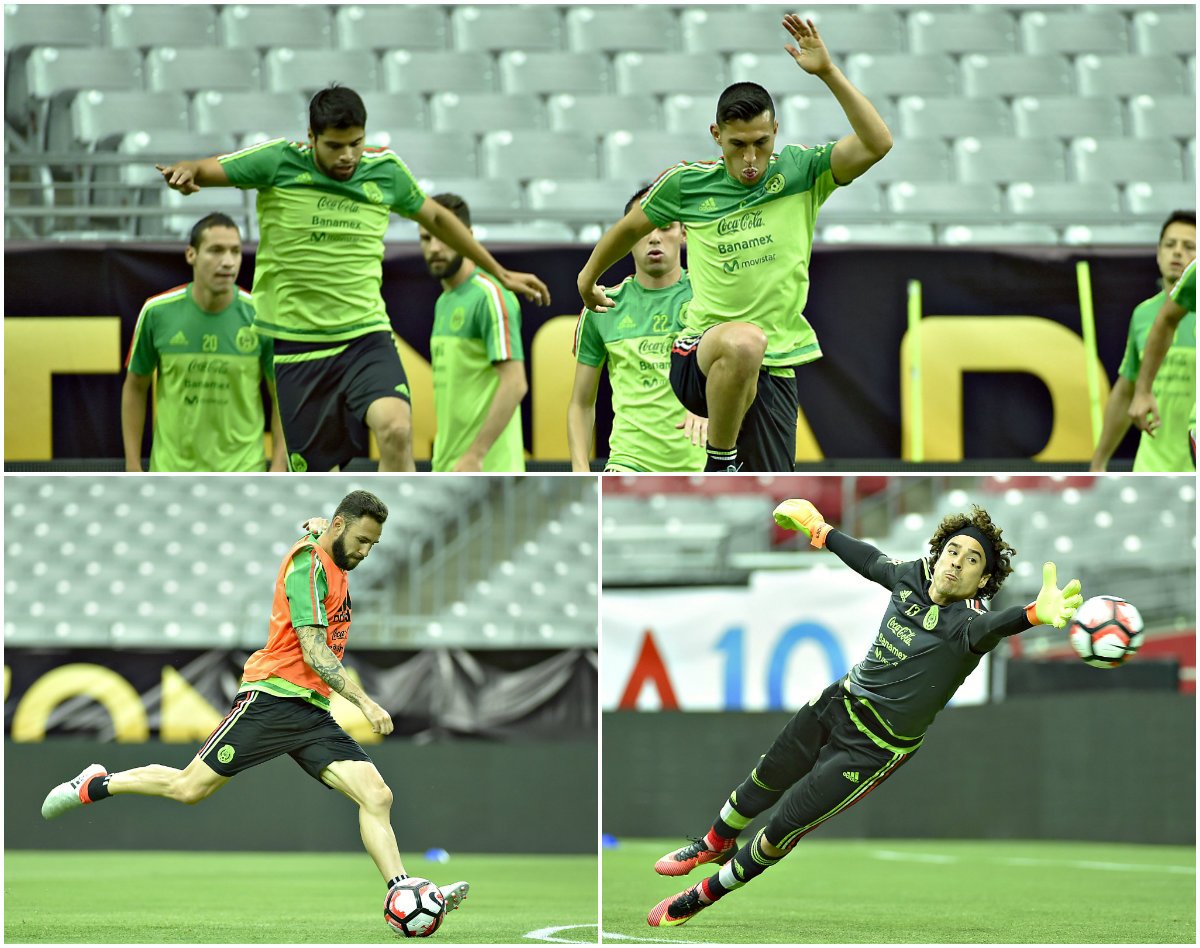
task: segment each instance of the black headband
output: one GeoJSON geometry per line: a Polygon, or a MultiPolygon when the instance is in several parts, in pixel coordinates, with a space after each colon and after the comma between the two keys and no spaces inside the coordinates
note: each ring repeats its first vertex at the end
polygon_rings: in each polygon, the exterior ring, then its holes
{"type": "Polygon", "coordinates": [[[984,575],[992,575],[996,554],[991,540],[977,527],[972,524],[968,525],[955,531],[953,536],[966,536],[976,540],[980,545],[983,551],[985,559],[984,575]]]}

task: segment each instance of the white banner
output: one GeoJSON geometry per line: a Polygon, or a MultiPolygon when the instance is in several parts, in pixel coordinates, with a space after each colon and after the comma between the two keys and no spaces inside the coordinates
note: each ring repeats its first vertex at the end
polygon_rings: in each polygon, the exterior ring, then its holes
{"type": "MultiPolygon", "coordinates": [[[[661,590],[605,590],[602,600],[601,697],[605,710],[678,708],[684,710],[791,710],[807,702],[861,659],[875,638],[890,596],[887,590],[846,569],[817,570],[755,573],[748,587],[708,587],[661,590]]],[[[987,657],[959,690],[952,704],[981,704],[986,696],[987,657]]]]}

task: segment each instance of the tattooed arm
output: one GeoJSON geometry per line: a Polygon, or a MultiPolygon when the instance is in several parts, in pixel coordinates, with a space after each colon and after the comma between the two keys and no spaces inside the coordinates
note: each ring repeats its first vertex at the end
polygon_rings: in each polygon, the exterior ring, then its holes
{"type": "Polygon", "coordinates": [[[368,696],[358,683],[349,676],[342,663],[329,647],[326,641],[326,629],[319,626],[303,626],[295,630],[305,662],[334,690],[358,707],[371,725],[374,732],[386,735],[392,732],[393,724],[388,712],[368,696]]]}

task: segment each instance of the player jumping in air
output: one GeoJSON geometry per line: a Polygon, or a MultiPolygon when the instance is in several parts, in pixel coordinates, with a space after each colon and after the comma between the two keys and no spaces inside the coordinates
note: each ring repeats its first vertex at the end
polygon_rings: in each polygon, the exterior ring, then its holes
{"type": "Polygon", "coordinates": [[[157,167],[168,186],[187,195],[204,187],[229,186],[258,190],[257,209],[261,233],[252,291],[256,312],[255,330],[274,339],[276,381],[290,467],[295,471],[329,471],[368,451],[367,429],[376,435],[380,453],[379,471],[413,471],[410,394],[381,294],[383,241],[391,211],[410,218],[492,275],[507,288],[543,305],[549,303],[549,291],[536,276],[504,269],[455,216],[424,195],[400,157],[386,148],[365,148],[366,108],[352,89],[334,85],[317,93],[310,102],[307,144],[278,139],[250,146],[233,154],[157,167]]]}
{"type": "Polygon", "coordinates": [[[778,125],[773,99],[763,87],[747,81],[730,86],[720,96],[710,133],[722,151],[722,161],[684,162],[663,172],[644,199],[603,235],[577,279],[584,305],[599,314],[616,305],[597,281],[646,234],[677,220],[687,225],[693,299],[684,316],[684,333],[674,342],[670,382],[683,405],[694,414],[709,418],[706,471],[793,471],[798,401],[794,368],[822,356],[815,334],[803,313],[808,294],[810,261],[817,210],[838,186],[849,184],[885,156],[892,146],[892,135],[874,107],[835,66],[813,23],[788,14],[782,24],[796,43],[784,47],[802,70],[823,80],[842,107],[852,131],[840,140],[812,148],[791,144],[774,153],[778,125]]]}
{"type": "MultiPolygon", "coordinates": [[[[1129,409],[1129,417],[1137,427],[1151,437],[1155,437],[1162,426],[1162,419],[1153,387],[1174,340],[1175,344],[1181,344],[1179,329],[1186,316],[1194,316],[1196,305],[1196,260],[1192,259],[1164,301],[1147,336],[1141,364],[1129,409]]],[[[1190,413],[1188,427],[1188,442],[1190,449],[1190,468],[1182,465],[1177,469],[1184,470],[1195,470],[1195,433],[1196,423],[1194,325],[1193,321],[1191,338],[1192,346],[1191,358],[1183,366],[1177,363],[1174,382],[1178,383],[1185,370],[1191,381],[1190,413]]],[[[1181,440],[1176,431],[1170,435],[1181,440]]]]}
{"type": "MultiPolygon", "coordinates": [[[[683,225],[675,222],[655,229],[636,243],[631,254],[636,273],[608,291],[616,301],[615,309],[601,315],[584,308],[577,324],[574,343],[576,370],[567,413],[568,440],[573,471],[589,471],[597,392],[603,367],[607,365],[612,390],[613,425],[609,440],[609,454],[604,470],[614,472],[699,472],[705,464],[704,442],[707,420],[684,410],[672,390],[669,379],[671,343],[681,328],[681,313],[691,300],[691,283],[681,265],[681,249],[685,239],[683,225]]],[[[644,187],[626,202],[625,213],[649,190],[644,187]]]]}
{"type": "Polygon", "coordinates": [[[931,538],[929,557],[907,562],[894,561],[874,547],[832,528],[808,500],[787,500],[776,508],[774,518],[782,527],[803,532],[817,548],[827,548],[858,573],[893,592],[872,648],[849,672],[795,714],[745,780],[731,794],[707,834],[662,857],[653,867],[660,875],[683,876],[705,862],[722,866],[717,873],[654,906],[647,918],[651,927],[680,925],[781,860],[803,836],[867,795],[918,750],[932,721],[987,652],[1004,638],[1044,623],[1062,629],[1083,601],[1078,579],[1058,590],[1055,564],[1044,564],[1042,588],[1034,602],[992,613],[984,610],[981,600],[994,596],[1012,569],[1009,561],[1015,553],[984,509],[945,517],[931,538]],[[768,822],[745,846],[737,847],[736,837],[758,815],[778,803],[768,822]]]}
{"type": "MultiPolygon", "coordinates": [[[[334,720],[329,711],[330,691],[336,691],[360,709],[376,734],[389,735],[394,727],[389,713],[367,695],[341,664],[352,618],[347,574],[365,559],[379,539],[389,511],[380,499],[365,491],[353,491],[340,502],[325,533],[302,536],[285,556],[276,581],[268,643],[248,659],[232,709],[183,770],[155,764],[111,774],[100,764],[91,764],[76,777],[50,790],[40,812],[46,820],[119,794],[141,794],[195,805],[215,793],[236,774],[284,754],[291,756],[309,775],[348,797],[358,806],[361,839],[389,888],[406,878],[390,819],[392,793],[368,755],[334,720]]],[[[468,893],[468,882],[441,887],[447,910],[456,909],[468,893]]]]}

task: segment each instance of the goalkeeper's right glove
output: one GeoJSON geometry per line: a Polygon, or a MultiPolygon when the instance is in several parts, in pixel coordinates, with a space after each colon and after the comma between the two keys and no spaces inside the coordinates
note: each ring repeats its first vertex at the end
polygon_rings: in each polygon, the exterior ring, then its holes
{"type": "Polygon", "coordinates": [[[774,509],[774,518],[777,524],[783,528],[802,532],[809,537],[812,546],[818,548],[824,547],[826,537],[831,528],[823,519],[819,511],[811,502],[801,499],[790,499],[782,502],[774,509]]]}
{"type": "Polygon", "coordinates": [[[1061,590],[1057,589],[1056,567],[1053,562],[1046,562],[1043,567],[1043,585],[1035,601],[1026,607],[1026,616],[1031,625],[1050,625],[1060,629],[1065,627],[1082,603],[1081,584],[1078,579],[1073,579],[1061,590]]]}

